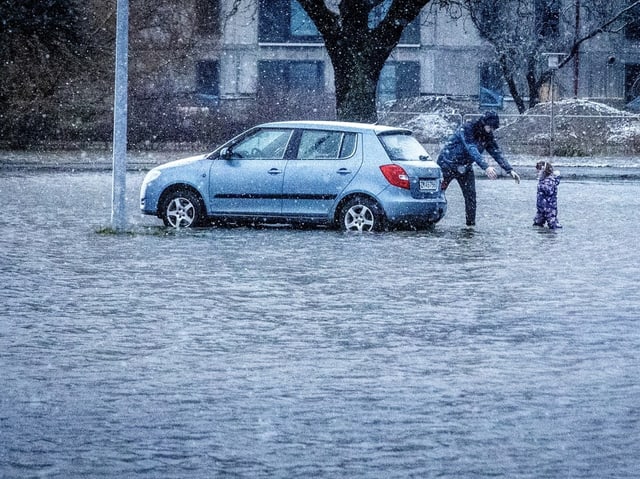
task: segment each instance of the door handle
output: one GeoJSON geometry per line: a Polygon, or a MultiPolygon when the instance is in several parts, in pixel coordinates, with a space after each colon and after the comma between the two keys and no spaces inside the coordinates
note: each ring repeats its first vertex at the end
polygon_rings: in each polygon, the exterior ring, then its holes
{"type": "Polygon", "coordinates": [[[283,173],[281,172],[283,171],[277,168],[272,168],[267,172],[271,175],[275,175],[283,173]]]}
{"type": "Polygon", "coordinates": [[[338,174],[343,175],[351,174],[351,171],[349,169],[345,168],[340,168],[337,172],[338,174]]]}

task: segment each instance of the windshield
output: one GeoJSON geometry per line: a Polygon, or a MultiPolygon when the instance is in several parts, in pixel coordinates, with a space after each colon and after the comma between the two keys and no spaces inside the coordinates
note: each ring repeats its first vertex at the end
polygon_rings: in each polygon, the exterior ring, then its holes
{"type": "Polygon", "coordinates": [[[424,160],[430,157],[424,148],[417,140],[417,139],[409,134],[397,133],[389,134],[379,135],[379,138],[391,160],[424,160]]]}

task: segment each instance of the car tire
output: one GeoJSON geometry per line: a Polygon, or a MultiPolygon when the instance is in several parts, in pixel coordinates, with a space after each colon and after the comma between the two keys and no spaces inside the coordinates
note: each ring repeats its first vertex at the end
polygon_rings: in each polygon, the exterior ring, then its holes
{"type": "Polygon", "coordinates": [[[202,224],[204,215],[204,206],[200,197],[192,191],[183,189],[178,189],[168,194],[162,203],[161,216],[164,222],[165,226],[176,228],[188,228],[200,226],[202,224]]]}
{"type": "Polygon", "coordinates": [[[369,198],[363,197],[354,197],[343,205],[340,211],[339,220],[340,229],[344,231],[355,231],[359,232],[380,231],[384,228],[384,214],[378,203],[369,198]]]}

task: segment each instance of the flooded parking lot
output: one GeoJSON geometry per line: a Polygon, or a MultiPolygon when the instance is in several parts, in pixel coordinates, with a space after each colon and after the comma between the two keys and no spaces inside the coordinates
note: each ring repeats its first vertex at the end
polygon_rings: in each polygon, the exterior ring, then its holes
{"type": "Polygon", "coordinates": [[[177,232],[165,229],[159,220],[137,214],[137,192],[143,173],[128,173],[128,235],[98,234],[110,219],[111,177],[107,172],[22,171],[0,172],[0,198],[4,207],[0,222],[0,264],[1,288],[0,356],[3,390],[0,400],[0,477],[463,477],[574,478],[635,477],[640,449],[640,353],[638,267],[640,260],[640,182],[614,178],[568,179],[560,185],[559,206],[563,231],[534,229],[535,181],[478,181],[479,216],[475,231],[464,228],[462,199],[458,187],[450,187],[448,216],[431,231],[357,235],[322,229],[258,228],[215,228],[177,232]]]}

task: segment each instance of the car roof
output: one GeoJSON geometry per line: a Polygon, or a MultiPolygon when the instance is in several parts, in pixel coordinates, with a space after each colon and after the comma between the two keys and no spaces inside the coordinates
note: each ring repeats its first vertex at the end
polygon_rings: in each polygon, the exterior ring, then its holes
{"type": "Polygon", "coordinates": [[[352,122],[330,121],[309,121],[295,120],[293,121],[284,121],[265,123],[257,126],[272,128],[279,127],[300,128],[328,130],[338,130],[360,132],[371,132],[375,134],[387,134],[395,132],[406,134],[412,131],[408,129],[383,125],[352,122]]]}

